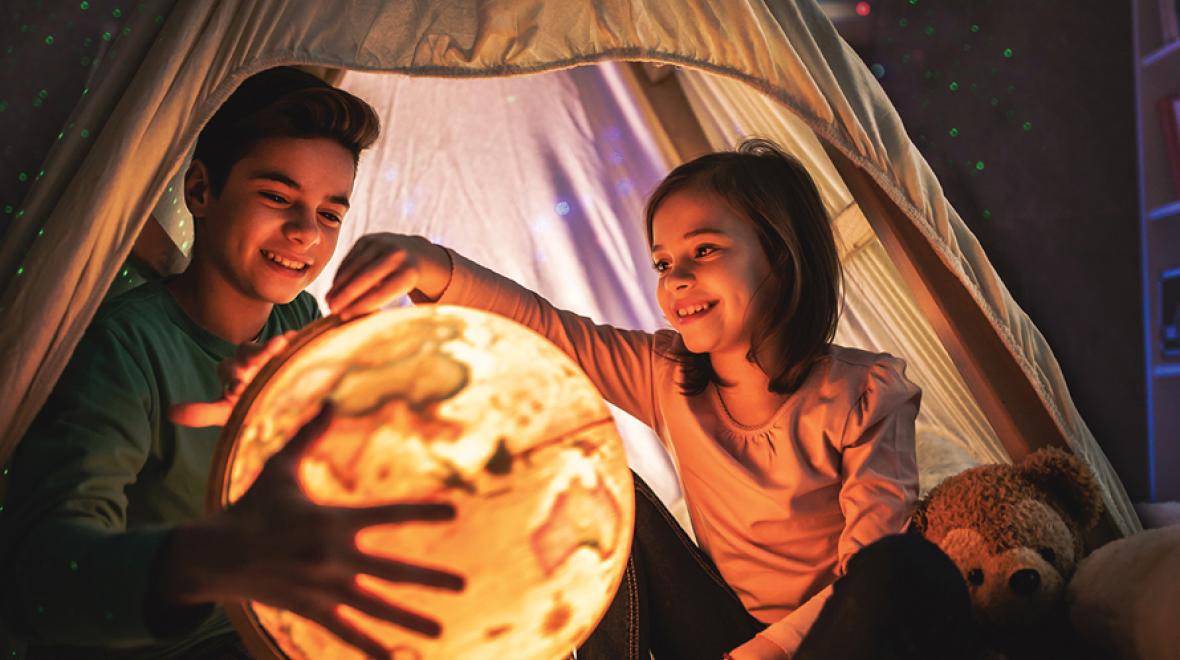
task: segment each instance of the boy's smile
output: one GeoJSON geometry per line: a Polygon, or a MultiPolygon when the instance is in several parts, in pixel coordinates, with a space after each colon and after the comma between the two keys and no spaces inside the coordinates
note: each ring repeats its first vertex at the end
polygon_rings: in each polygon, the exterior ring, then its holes
{"type": "Polygon", "coordinates": [[[665,317],[681,334],[688,349],[695,353],[736,353],[744,356],[750,344],[747,316],[754,294],[771,271],[753,225],[739,216],[716,195],[686,189],[671,194],[661,203],[654,216],[652,226],[652,259],[660,278],[657,290],[657,298],[665,317]]]}

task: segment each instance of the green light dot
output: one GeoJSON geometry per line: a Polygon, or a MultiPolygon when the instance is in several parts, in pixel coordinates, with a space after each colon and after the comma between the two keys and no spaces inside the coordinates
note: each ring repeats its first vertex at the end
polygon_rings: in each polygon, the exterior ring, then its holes
{"type": "Polygon", "coordinates": [[[1,472],[0,470],[0,476],[7,476],[9,473],[9,468],[5,467],[1,472]]]}
{"type": "Polygon", "coordinates": [[[19,218],[23,216],[25,212],[22,208],[21,210],[17,211],[16,215],[13,217],[18,218],[19,218]]]}
{"type": "Polygon", "coordinates": [[[38,93],[38,97],[42,99],[46,99],[48,95],[48,91],[45,89],[41,89],[38,93]]]}
{"type": "Polygon", "coordinates": [[[5,205],[4,209],[4,213],[6,214],[10,214],[12,213],[14,209],[12,205],[5,205]]]}
{"type": "Polygon", "coordinates": [[[973,33],[977,33],[981,30],[978,24],[975,24],[971,25],[970,30],[973,33]]]}
{"type": "Polygon", "coordinates": [[[112,33],[108,31],[104,31],[102,35],[103,40],[106,41],[110,41],[112,37],[112,33]]]}
{"type": "Polygon", "coordinates": [[[909,0],[909,4],[912,5],[916,5],[918,4],[918,0],[909,0]]]}
{"type": "Polygon", "coordinates": [[[128,35],[132,32],[130,27],[127,27],[123,28],[122,33],[124,35],[128,35]]]}
{"type": "Polygon", "coordinates": [[[80,9],[84,10],[88,10],[90,5],[88,1],[86,0],[82,0],[79,5],[80,9]]]}
{"type": "Polygon", "coordinates": [[[182,250],[187,250],[189,246],[189,242],[187,240],[183,242],[181,246],[182,250]]]}
{"type": "Polygon", "coordinates": [[[121,276],[125,278],[129,276],[129,270],[125,268],[126,269],[122,269],[121,276]]]}
{"type": "Polygon", "coordinates": [[[991,214],[990,210],[985,209],[982,213],[982,217],[986,220],[991,218],[991,214]]]}
{"type": "Polygon", "coordinates": [[[949,135],[952,137],[957,137],[959,134],[959,130],[956,128],[951,128],[949,131],[949,135]]]}
{"type": "Polygon", "coordinates": [[[70,560],[68,564],[71,571],[78,571],[78,563],[74,560],[70,560]]]}
{"type": "Polygon", "coordinates": [[[1032,127],[1032,123],[1028,121],[1024,121],[1022,125],[1022,129],[1025,131],[1031,131],[1032,127]]]}
{"type": "Polygon", "coordinates": [[[20,172],[18,175],[18,180],[22,182],[23,182],[27,181],[28,177],[26,172],[20,172]]]}
{"type": "Polygon", "coordinates": [[[54,42],[54,37],[51,35],[47,35],[49,36],[46,36],[44,41],[46,45],[52,45],[54,42]]]}
{"type": "Polygon", "coordinates": [[[932,36],[934,34],[935,30],[934,26],[930,25],[929,25],[924,29],[924,33],[928,36],[932,36]]]}
{"type": "Polygon", "coordinates": [[[16,270],[16,275],[19,276],[23,275],[25,269],[21,266],[16,270]]]}
{"type": "Polygon", "coordinates": [[[83,97],[84,96],[88,94],[89,88],[87,87],[85,87],[82,92],[83,97]]]}
{"type": "Polygon", "coordinates": [[[903,28],[904,28],[908,26],[908,19],[902,17],[899,21],[899,26],[903,28]]]}
{"type": "Polygon", "coordinates": [[[950,90],[950,91],[955,92],[953,91],[958,91],[960,85],[956,82],[951,82],[948,86],[950,90]]]}
{"type": "Polygon", "coordinates": [[[40,178],[44,176],[45,172],[44,170],[40,170],[37,176],[37,178],[40,178]]]}
{"type": "Polygon", "coordinates": [[[37,236],[39,237],[44,235],[44,230],[43,228],[38,231],[37,236]]]}
{"type": "Polygon", "coordinates": [[[115,18],[119,18],[122,16],[122,12],[120,8],[115,8],[112,12],[112,16],[115,18]]]}
{"type": "Polygon", "coordinates": [[[983,161],[977,161],[974,166],[977,171],[981,171],[985,169],[985,165],[983,161]]]}
{"type": "Polygon", "coordinates": [[[20,32],[24,33],[29,31],[29,26],[26,24],[22,24],[20,27],[20,32]]]}
{"type": "Polygon", "coordinates": [[[90,133],[88,129],[84,129],[80,132],[80,136],[84,139],[87,139],[90,135],[90,133]]]}
{"type": "Polygon", "coordinates": [[[1014,53],[1012,49],[1010,48],[1006,48],[1003,52],[1004,57],[1007,58],[1012,58],[1014,53]]]}

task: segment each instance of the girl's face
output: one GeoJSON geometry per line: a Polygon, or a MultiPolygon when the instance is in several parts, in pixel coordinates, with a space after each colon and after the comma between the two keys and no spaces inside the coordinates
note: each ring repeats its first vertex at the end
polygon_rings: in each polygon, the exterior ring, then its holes
{"type": "Polygon", "coordinates": [[[752,223],[739,215],[715,194],[687,189],[670,194],[660,205],[652,218],[652,260],[659,277],[657,296],[661,309],[673,328],[680,332],[688,350],[697,353],[738,353],[744,357],[750,346],[749,318],[758,312],[750,307],[755,293],[770,273],[770,266],[752,223]]]}

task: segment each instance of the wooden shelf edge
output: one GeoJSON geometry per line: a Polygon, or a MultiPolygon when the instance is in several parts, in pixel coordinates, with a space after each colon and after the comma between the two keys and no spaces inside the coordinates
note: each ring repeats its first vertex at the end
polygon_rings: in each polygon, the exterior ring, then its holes
{"type": "Polygon", "coordinates": [[[1176,363],[1174,364],[1158,364],[1154,366],[1153,373],[1156,378],[1180,378],[1180,363],[1176,363]]]}
{"type": "Polygon", "coordinates": [[[1151,210],[1148,215],[1148,219],[1152,221],[1175,215],[1180,215],[1180,201],[1176,201],[1157,207],[1151,210]]]}
{"type": "Polygon", "coordinates": [[[1175,39],[1166,44],[1145,56],[1141,57],[1141,68],[1147,68],[1156,63],[1167,58],[1172,54],[1176,52],[1180,52],[1180,39],[1175,39]]]}

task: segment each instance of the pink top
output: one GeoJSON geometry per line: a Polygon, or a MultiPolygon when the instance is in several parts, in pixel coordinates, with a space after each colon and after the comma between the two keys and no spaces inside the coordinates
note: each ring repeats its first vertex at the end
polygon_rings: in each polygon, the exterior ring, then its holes
{"type": "Polygon", "coordinates": [[[882,536],[901,531],[916,501],[918,482],[913,435],[921,390],[904,376],[905,361],[891,356],[832,345],[828,358],[814,366],[802,387],[789,398],[766,424],[752,429],[734,422],[722,407],[715,386],[694,397],[681,394],[679,365],[667,355],[679,336],[672,330],[648,332],[620,330],[554,307],[538,295],[452,252],[453,278],[438,302],[485,309],[512,319],[547,337],[579,364],[606,399],[652,427],[675,460],[697,541],[753,616],[769,625],[762,635],[792,654],[821,608],[830,586],[854,552],[882,536]]]}

